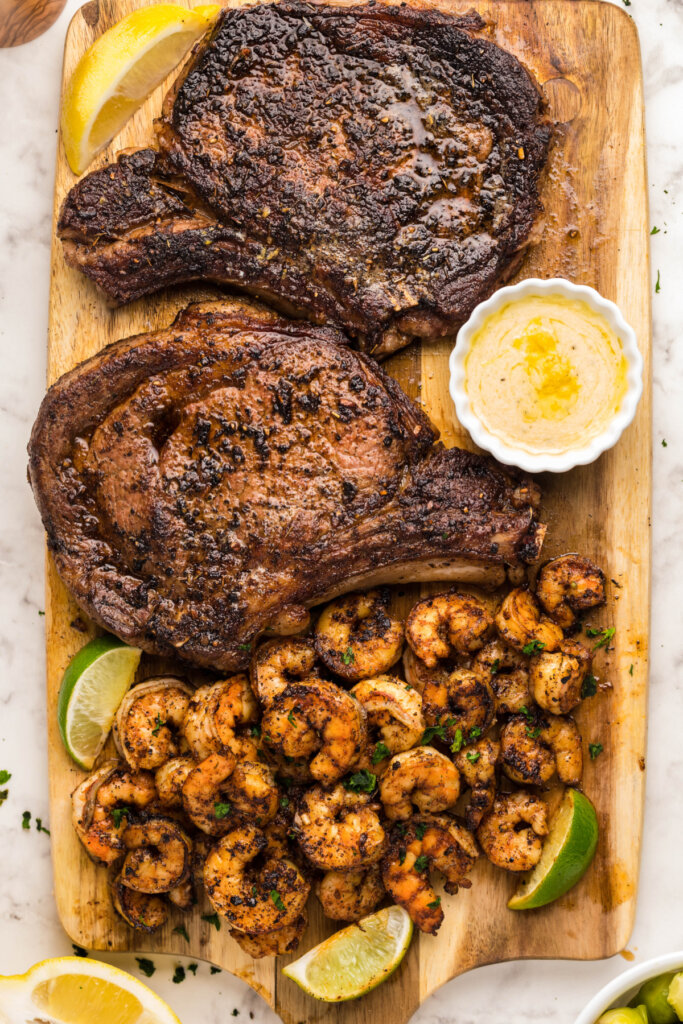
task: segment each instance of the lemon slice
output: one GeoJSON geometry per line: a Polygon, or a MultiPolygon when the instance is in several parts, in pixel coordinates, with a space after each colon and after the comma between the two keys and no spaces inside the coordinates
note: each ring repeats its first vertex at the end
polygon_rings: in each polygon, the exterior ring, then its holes
{"type": "Polygon", "coordinates": [[[65,90],[62,112],[62,136],[69,165],[75,174],[81,174],[95,156],[113,137],[150,94],[176,66],[194,42],[205,32],[220,9],[218,5],[206,5],[192,11],[174,4],[158,4],[138,9],[122,19],[94,42],[81,58],[72,75],[65,90]]]}
{"type": "Polygon", "coordinates": [[[118,706],[132,684],[142,653],[139,649],[127,646],[113,636],[106,636],[93,639],[76,654],[65,671],[60,688],[57,707],[58,723],[62,739],[69,754],[78,765],[87,770],[91,769],[109,734],[118,706]]]}
{"type": "Polygon", "coordinates": [[[180,1024],[179,1020],[164,1001],[139,980],[119,969],[93,959],[73,957],[62,957],[39,962],[23,975],[0,976],[0,1021],[15,1024],[19,1022],[43,1020],[46,1015],[57,1024],[145,1024],[180,1024]]]}
{"type": "Polygon", "coordinates": [[[283,973],[311,996],[327,1002],[337,1002],[358,998],[377,986],[393,973],[402,960],[409,946],[413,931],[412,921],[403,908],[392,906],[364,918],[359,922],[339,931],[315,947],[293,963],[283,968],[283,973]]]}
{"type": "Polygon", "coordinates": [[[530,874],[520,885],[508,904],[509,909],[526,910],[541,907],[559,898],[575,885],[583,876],[592,862],[598,841],[599,831],[595,808],[588,798],[576,790],[568,789],[564,795],[553,821],[539,862],[530,874]]]}

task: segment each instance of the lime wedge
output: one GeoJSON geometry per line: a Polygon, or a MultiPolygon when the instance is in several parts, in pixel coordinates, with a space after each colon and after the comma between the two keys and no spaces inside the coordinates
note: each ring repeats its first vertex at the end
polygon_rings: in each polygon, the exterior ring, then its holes
{"type": "Polygon", "coordinates": [[[679,972],[674,976],[669,985],[667,999],[669,1004],[676,1014],[679,1020],[683,1019],[683,972],[679,972]]]}
{"type": "Polygon", "coordinates": [[[391,906],[366,917],[360,921],[339,931],[315,947],[293,963],[283,968],[283,973],[313,997],[326,1002],[337,1002],[358,998],[377,986],[393,973],[403,958],[409,946],[413,931],[412,921],[404,909],[398,906],[391,906]]]}
{"type": "Polygon", "coordinates": [[[79,766],[87,770],[91,769],[109,734],[119,704],[132,684],[142,653],[139,649],[127,646],[111,635],[93,639],[75,655],[65,671],[59,693],[57,711],[60,733],[67,752],[79,766]]]}
{"type": "Polygon", "coordinates": [[[595,808],[588,798],[574,789],[568,789],[551,824],[550,833],[544,845],[541,859],[532,872],[521,883],[508,905],[512,910],[526,910],[541,907],[557,899],[571,889],[583,876],[592,862],[597,844],[599,831],[595,808]]]}

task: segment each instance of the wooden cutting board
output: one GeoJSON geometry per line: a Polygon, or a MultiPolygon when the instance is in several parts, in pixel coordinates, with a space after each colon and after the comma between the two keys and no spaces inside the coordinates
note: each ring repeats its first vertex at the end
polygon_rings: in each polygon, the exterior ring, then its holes
{"type": "MultiPolygon", "coordinates": [[[[280,975],[281,962],[250,960],[226,934],[201,921],[199,912],[186,918],[190,942],[171,931],[180,918],[153,937],[135,935],[112,913],[104,871],[87,860],[71,828],[69,793],[82,776],[64,753],[57,730],[55,707],[60,678],[67,662],[93,631],[60,584],[49,557],[47,568],[48,705],[52,839],[56,899],[61,920],[72,939],[89,949],[175,952],[209,960],[244,979],[268,1001],[286,1022],[385,1020],[400,1024],[443,982],[475,966],[518,958],[592,959],[612,955],[626,945],[634,918],[644,791],[650,558],[651,444],[649,368],[650,344],[650,284],[642,84],[639,45],[634,22],[616,6],[587,0],[441,0],[433,5],[454,12],[475,8],[489,21],[492,39],[520,56],[542,84],[558,126],[544,196],[546,215],[541,239],[522,267],[520,276],[562,276],[590,285],[617,302],[636,331],[646,366],[646,389],[635,421],[617,447],[592,466],[543,480],[545,521],[550,525],[545,554],[577,550],[597,560],[612,580],[609,603],[594,622],[617,627],[613,648],[596,656],[596,673],[613,687],[584,704],[577,716],[585,742],[602,742],[605,753],[593,763],[586,757],[584,788],[598,809],[602,836],[593,868],[579,886],[553,906],[524,915],[508,911],[505,904],[516,880],[481,860],[474,868],[472,889],[446,900],[446,920],[437,938],[417,936],[400,970],[385,985],[359,1002],[337,1006],[318,1005],[280,975]]],[[[49,342],[49,382],[114,339],[165,326],[189,299],[216,293],[201,287],[161,294],[117,310],[109,309],[91,284],[64,264],[60,243],[53,242],[49,342]]],[[[420,397],[447,444],[471,444],[454,419],[448,392],[447,342],[421,349],[416,344],[386,364],[412,396],[420,397]]],[[[67,34],[64,65],[65,80],[83,51],[101,32],[137,5],[135,0],[92,0],[75,15],[67,34]]],[[[107,162],[121,149],[151,141],[151,121],[160,108],[164,86],[154,94],[97,162],[107,162]]],[[[58,142],[55,214],[74,180],[58,142]]],[[[311,922],[302,949],[334,930],[311,899],[311,922]]],[[[143,676],[166,666],[145,658],[143,676]]]]}

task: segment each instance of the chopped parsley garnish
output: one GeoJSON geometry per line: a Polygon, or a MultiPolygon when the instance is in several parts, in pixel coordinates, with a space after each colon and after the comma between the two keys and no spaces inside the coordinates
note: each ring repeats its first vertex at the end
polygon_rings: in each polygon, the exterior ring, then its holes
{"type": "Polygon", "coordinates": [[[417,823],[415,827],[415,833],[418,839],[422,840],[427,830],[427,825],[424,823],[417,823]]]}
{"type": "Polygon", "coordinates": [[[173,928],[173,934],[177,934],[184,938],[185,940],[189,942],[189,935],[185,926],[184,925],[180,925],[173,928]]]}
{"type": "Polygon", "coordinates": [[[522,650],[523,654],[528,655],[533,655],[540,652],[545,648],[546,644],[544,642],[533,640],[523,646],[522,650]]]}
{"type": "Polygon", "coordinates": [[[481,736],[482,732],[481,728],[477,727],[473,727],[469,733],[469,737],[470,741],[475,740],[481,736]]]}
{"type": "Polygon", "coordinates": [[[184,981],[186,976],[184,967],[177,965],[174,972],[172,979],[174,984],[179,984],[184,981]]]}
{"type": "Polygon", "coordinates": [[[655,294],[659,294],[661,290],[661,277],[659,269],[657,272],[657,278],[655,286],[655,294]]]}
{"type": "Polygon", "coordinates": [[[12,778],[11,773],[5,770],[0,770],[0,786],[5,784],[12,778]]]}
{"type": "Polygon", "coordinates": [[[285,906],[280,895],[276,889],[270,891],[270,897],[275,906],[279,911],[285,911],[285,906]]]}
{"type": "Polygon", "coordinates": [[[459,752],[462,747],[463,743],[463,736],[462,729],[458,728],[455,732],[454,738],[452,744],[451,742],[450,750],[455,753],[459,752]]]}
{"type": "Polygon", "coordinates": [[[375,765],[386,757],[390,756],[391,753],[388,747],[382,742],[378,742],[375,746],[371,756],[371,761],[373,765],[375,765]]]}
{"type": "Polygon", "coordinates": [[[24,811],[22,814],[22,829],[26,830],[30,829],[31,811],[24,811]]]}
{"type": "Polygon", "coordinates": [[[520,708],[521,714],[529,721],[533,721],[533,715],[526,705],[525,705],[520,708]]]}
{"type": "Polygon", "coordinates": [[[421,854],[416,858],[415,863],[415,870],[420,873],[426,870],[428,866],[429,862],[429,858],[425,854],[421,854]]]}
{"type": "Polygon", "coordinates": [[[355,658],[354,653],[351,647],[349,646],[346,651],[342,654],[341,659],[344,664],[347,665],[354,662],[355,658]]]}
{"type": "Polygon", "coordinates": [[[616,627],[609,627],[603,629],[600,633],[600,637],[594,646],[594,650],[607,646],[614,636],[616,631],[616,627]]]}
{"type": "Polygon", "coordinates": [[[221,928],[221,923],[219,917],[217,913],[201,915],[201,919],[206,922],[214,926],[218,932],[221,928]]]}
{"type": "Polygon", "coordinates": [[[468,761],[473,764],[477,762],[481,756],[480,752],[474,751],[467,751],[465,755],[468,761]]]}
{"type": "Polygon", "coordinates": [[[83,958],[83,957],[87,957],[87,950],[81,946],[74,943],[72,943],[72,948],[75,956],[83,958]]]}
{"type": "Polygon", "coordinates": [[[599,635],[601,629],[586,625],[585,634],[589,637],[595,637],[599,635]]]}
{"type": "Polygon", "coordinates": [[[357,793],[362,792],[371,793],[374,791],[377,781],[377,776],[366,769],[362,769],[343,780],[346,789],[357,793]]]}
{"type": "Polygon", "coordinates": [[[36,825],[36,829],[38,832],[42,832],[49,836],[51,835],[50,830],[44,827],[42,823],[42,819],[38,816],[35,820],[36,825]]]}
{"type": "Polygon", "coordinates": [[[211,964],[210,969],[210,973],[213,975],[219,973],[221,973],[221,969],[211,964]]]}
{"type": "Polygon", "coordinates": [[[633,676],[634,672],[634,664],[632,663],[629,668],[629,675],[633,676]]]}
{"type": "Polygon", "coordinates": [[[290,801],[288,796],[282,795],[279,802],[281,808],[286,809],[289,805],[290,801]]]}
{"type": "Polygon", "coordinates": [[[214,815],[217,820],[220,820],[226,817],[230,812],[231,808],[231,804],[228,802],[218,802],[214,804],[214,815]]]}
{"type": "Polygon", "coordinates": [[[132,813],[130,808],[125,806],[118,808],[114,808],[112,811],[112,819],[116,828],[120,827],[123,817],[129,817],[132,813]]]}
{"type": "Polygon", "coordinates": [[[399,865],[403,865],[405,861],[406,857],[406,851],[407,850],[403,849],[399,851],[399,865]]]}
{"type": "Polygon", "coordinates": [[[583,681],[581,689],[581,695],[582,699],[595,696],[597,692],[597,679],[592,674],[588,674],[583,681]]]}
{"type": "Polygon", "coordinates": [[[539,726],[532,728],[528,725],[526,727],[526,733],[528,737],[534,739],[538,738],[541,732],[541,727],[539,726]]]}
{"type": "Polygon", "coordinates": [[[166,722],[157,714],[155,722],[155,726],[152,730],[152,735],[157,736],[161,728],[166,725],[166,722]]]}
{"type": "Polygon", "coordinates": [[[250,651],[252,646],[251,643],[243,643],[238,645],[238,649],[242,651],[250,651]]]}
{"type": "Polygon", "coordinates": [[[188,970],[194,975],[196,975],[198,967],[198,965],[195,961],[191,963],[187,964],[187,970],[188,970]]]}
{"type": "Polygon", "coordinates": [[[590,743],[589,746],[589,753],[591,760],[595,760],[603,751],[603,745],[600,743],[590,743]]]}
{"type": "Polygon", "coordinates": [[[420,745],[427,745],[435,738],[443,740],[445,739],[445,730],[443,725],[438,724],[433,726],[428,726],[425,730],[420,740],[420,745]]]}
{"type": "Polygon", "coordinates": [[[651,235],[655,235],[659,233],[660,233],[660,229],[656,226],[653,226],[653,227],[650,233],[651,235]]]}
{"type": "Polygon", "coordinates": [[[491,666],[491,675],[494,675],[498,673],[500,666],[500,659],[496,658],[491,666]]]}
{"type": "Polygon", "coordinates": [[[290,711],[287,717],[288,722],[293,726],[296,726],[296,720],[294,716],[293,711],[290,711]]]}
{"type": "Polygon", "coordinates": [[[235,1008],[233,1008],[232,1012],[231,1010],[231,1015],[235,1017],[239,1015],[240,1013],[239,1009],[235,1008]]]}
{"type": "Polygon", "coordinates": [[[261,727],[258,725],[253,725],[249,731],[250,735],[258,738],[261,734],[261,727]]]}
{"type": "Polygon", "coordinates": [[[147,958],[136,958],[139,969],[145,976],[150,977],[155,973],[156,967],[153,961],[147,958]]]}
{"type": "Polygon", "coordinates": [[[406,824],[404,822],[400,822],[396,824],[395,829],[398,834],[403,837],[406,834],[407,828],[406,824]]]}
{"type": "Polygon", "coordinates": [[[440,907],[441,901],[441,897],[437,896],[434,901],[427,904],[427,907],[431,909],[436,909],[440,907]]]}

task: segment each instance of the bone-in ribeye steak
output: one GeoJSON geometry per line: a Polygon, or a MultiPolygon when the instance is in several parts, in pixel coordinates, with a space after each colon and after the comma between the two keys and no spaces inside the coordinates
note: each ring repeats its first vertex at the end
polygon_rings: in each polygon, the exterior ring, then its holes
{"type": "Polygon", "coordinates": [[[99,624],[146,651],[174,655],[221,670],[237,669],[249,661],[248,647],[266,628],[300,620],[304,607],[360,584],[412,579],[479,578],[501,575],[503,565],[519,566],[538,557],[544,531],[534,514],[536,485],[487,458],[436,444],[436,433],[425,416],[373,360],[349,348],[340,332],[282,318],[249,302],[190,305],[169,328],[117,342],[66,374],[46,393],[30,441],[30,479],[60,575],[77,601],[99,624]]]}
{"type": "Polygon", "coordinates": [[[378,357],[418,337],[429,338],[449,334],[519,264],[539,211],[538,179],[545,162],[550,131],[536,83],[515,57],[476,33],[484,25],[476,14],[454,17],[433,10],[375,5],[350,7],[286,2],[225,10],[168,95],[157,128],[159,150],[146,149],[85,177],[66,197],[58,227],[67,260],[95,281],[114,302],[127,302],[165,286],[200,279],[238,286],[315,321],[341,326],[378,357]]]}

